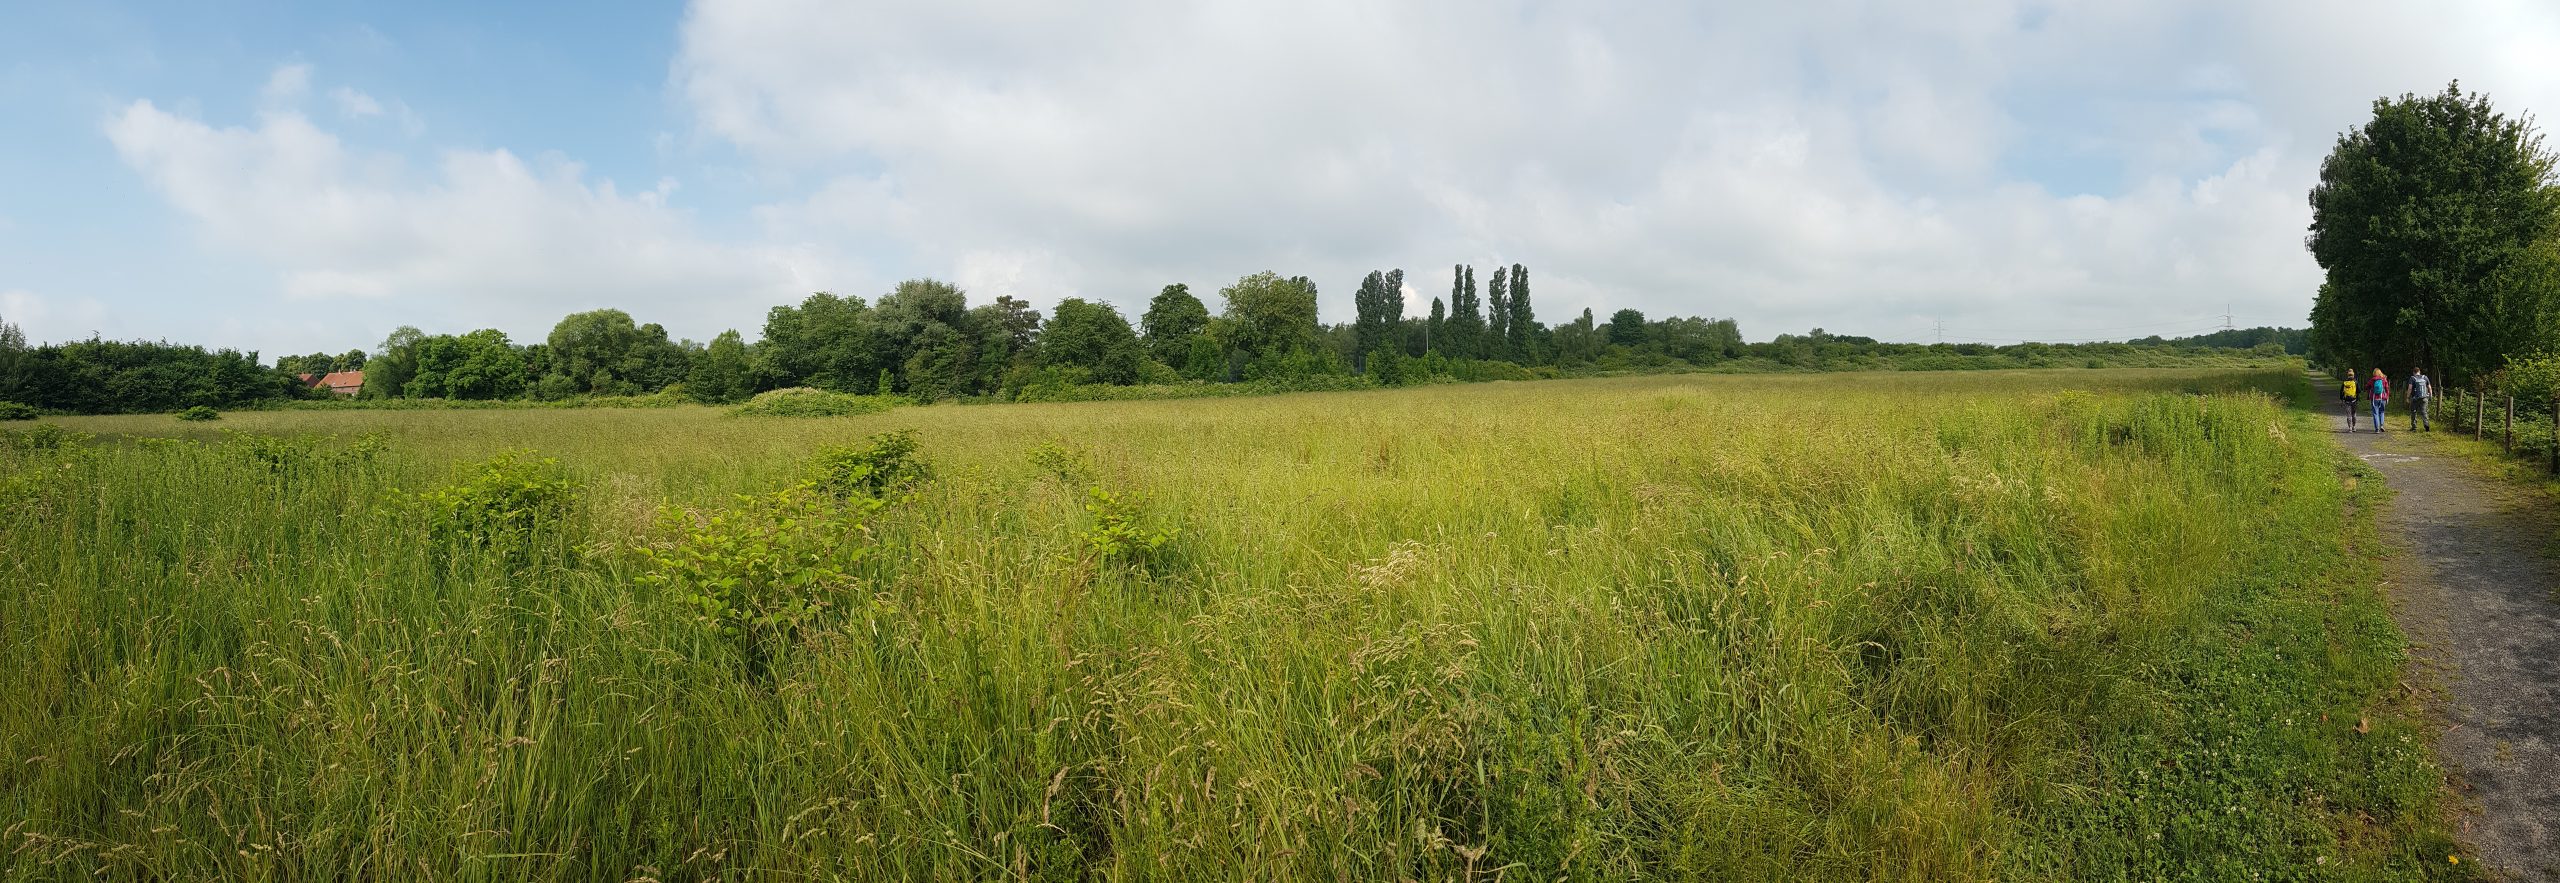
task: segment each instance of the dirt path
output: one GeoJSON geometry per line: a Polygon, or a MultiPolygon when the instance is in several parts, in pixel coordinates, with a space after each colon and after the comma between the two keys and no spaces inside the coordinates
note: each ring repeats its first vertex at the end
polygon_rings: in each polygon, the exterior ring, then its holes
{"type": "Polygon", "coordinates": [[[2467,464],[2439,456],[2410,432],[2347,434],[2334,404],[2330,426],[2345,446],[2381,472],[2395,493],[2381,524],[2386,539],[2407,551],[2384,564],[2397,616],[2413,642],[2417,664],[2438,689],[2445,727],[2437,749],[2476,812],[2465,816],[2462,836],[2484,863],[2515,879],[2560,881],[2560,602],[2554,602],[2560,570],[2542,551],[2554,533],[2549,516],[2524,502],[2526,491],[2481,477],[2467,464]]]}

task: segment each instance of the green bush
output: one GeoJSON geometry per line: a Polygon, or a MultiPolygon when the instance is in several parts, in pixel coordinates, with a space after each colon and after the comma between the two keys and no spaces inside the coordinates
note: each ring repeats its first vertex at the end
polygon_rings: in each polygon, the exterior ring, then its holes
{"type": "MultiPolygon", "coordinates": [[[[2560,355],[2539,355],[2521,359],[2510,359],[2507,367],[2498,373],[2500,391],[2513,396],[2520,403],[2550,402],[2556,393],[2560,393],[2560,355]]],[[[2369,383],[2369,376],[2358,378],[2360,383],[2369,383]]]]}
{"type": "Polygon", "coordinates": [[[583,485],[568,474],[555,459],[534,457],[529,451],[509,451],[476,466],[461,482],[416,495],[427,532],[441,542],[519,552],[538,547],[548,532],[558,530],[575,505],[583,485]]]}
{"type": "Polygon", "coordinates": [[[636,548],[644,566],[636,582],[665,590],[667,599],[735,645],[750,672],[763,677],[771,671],[776,654],[839,599],[861,597],[857,566],[873,554],[876,543],[865,520],[881,503],[867,499],[847,502],[805,487],[763,495],[740,496],[732,506],[708,513],[670,507],[659,510],[656,539],[636,548]]]}
{"type": "Polygon", "coordinates": [[[90,440],[92,436],[63,429],[59,425],[41,424],[24,429],[0,431],[0,451],[23,452],[50,452],[80,445],[90,440]]]}
{"type": "Polygon", "coordinates": [[[1152,570],[1163,563],[1165,548],[1179,536],[1179,528],[1162,524],[1148,515],[1145,498],[1131,493],[1115,494],[1100,486],[1090,486],[1084,508],[1090,520],[1080,533],[1086,562],[1105,566],[1152,570]]]}
{"type": "Polygon", "coordinates": [[[33,420],[40,416],[39,411],[34,407],[16,402],[0,401],[0,421],[33,420]]]}
{"type": "Polygon", "coordinates": [[[919,443],[913,430],[898,430],[874,435],[864,447],[832,447],[821,449],[814,462],[811,486],[840,498],[858,496],[882,498],[930,480],[932,473],[930,464],[918,454],[919,443]]]}
{"type": "Polygon", "coordinates": [[[1050,441],[1033,449],[1027,456],[1029,463],[1042,475],[1070,485],[1090,480],[1094,473],[1089,454],[1081,448],[1073,447],[1050,441]]]}
{"type": "Polygon", "coordinates": [[[194,422],[212,421],[220,419],[220,413],[210,406],[198,405],[183,410],[176,415],[178,420],[194,422]]]}
{"type": "Polygon", "coordinates": [[[737,416],[832,417],[876,413],[888,410],[906,402],[898,397],[882,395],[868,396],[839,393],[804,387],[795,387],[760,393],[744,404],[732,409],[730,413],[737,416]]]}

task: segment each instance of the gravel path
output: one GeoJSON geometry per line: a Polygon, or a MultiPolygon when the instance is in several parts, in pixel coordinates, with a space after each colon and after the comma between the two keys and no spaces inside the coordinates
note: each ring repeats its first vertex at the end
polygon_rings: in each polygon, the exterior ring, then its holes
{"type": "Polygon", "coordinates": [[[2528,492],[2481,477],[2467,464],[2437,456],[2410,433],[2345,433],[2333,412],[2331,428],[2346,447],[2380,471],[2395,493],[2382,521],[2385,538],[2405,551],[2384,563],[2396,614],[2414,645],[2415,664],[2435,687],[2445,728],[2437,749],[2473,810],[2461,823],[2462,837],[2484,863],[2513,879],[2560,882],[2560,603],[2554,600],[2560,569],[2542,551],[2553,534],[2549,516],[2525,502],[2528,492]]]}

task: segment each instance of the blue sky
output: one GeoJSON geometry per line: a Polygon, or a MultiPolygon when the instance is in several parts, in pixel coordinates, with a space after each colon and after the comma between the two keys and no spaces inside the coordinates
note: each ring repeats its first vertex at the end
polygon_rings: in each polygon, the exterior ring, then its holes
{"type": "Polygon", "coordinates": [[[1419,313],[1455,263],[1531,265],[1542,319],[1562,322],[1583,308],[1736,317],[1753,339],[1815,326],[1888,338],[2067,339],[2203,331],[2227,308],[2245,323],[2299,323],[2319,274],[2299,245],[2319,154],[2379,96],[2462,81],[2520,112],[2560,107],[2560,11],[2542,3],[2490,0],[2437,11],[2384,2],[2106,3],[2060,0],[1763,4],[1353,2],[1055,5],[973,0],[925,5],[709,0],[699,3],[9,3],[0,52],[0,316],[39,338],[163,338],[281,353],[371,347],[396,325],[540,338],[567,311],[614,305],[698,340],[734,326],[753,336],[765,309],[819,289],[869,296],[913,275],[956,280],[978,297],[1098,298],[1134,313],[1168,281],[1206,291],[1265,268],[1315,277],[1336,320],[1367,269],[1405,267],[1419,313]]]}

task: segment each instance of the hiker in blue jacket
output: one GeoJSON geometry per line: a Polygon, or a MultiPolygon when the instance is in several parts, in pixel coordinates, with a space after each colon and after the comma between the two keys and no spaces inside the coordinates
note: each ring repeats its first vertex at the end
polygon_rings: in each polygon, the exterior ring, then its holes
{"type": "Polygon", "coordinates": [[[2389,398],[2389,387],[2388,380],[2380,369],[2374,369],[2370,381],[2368,398],[2370,402],[2372,422],[2377,433],[2387,431],[2383,423],[2389,398]]]}

